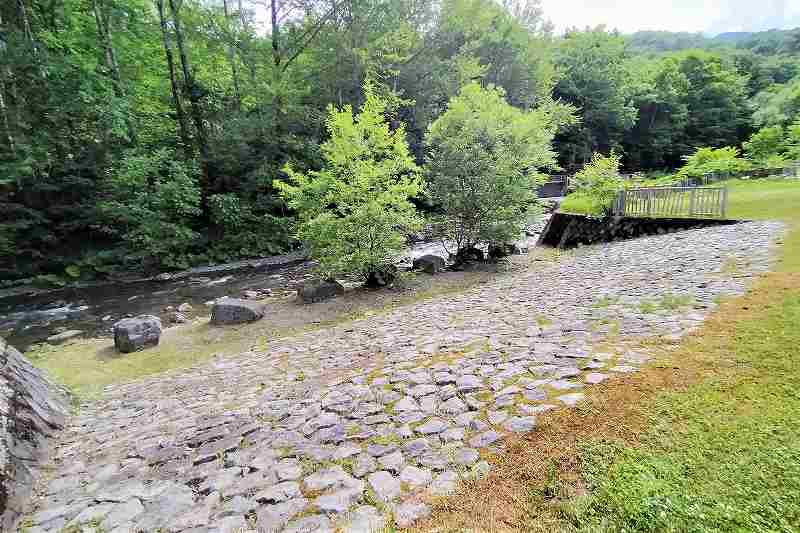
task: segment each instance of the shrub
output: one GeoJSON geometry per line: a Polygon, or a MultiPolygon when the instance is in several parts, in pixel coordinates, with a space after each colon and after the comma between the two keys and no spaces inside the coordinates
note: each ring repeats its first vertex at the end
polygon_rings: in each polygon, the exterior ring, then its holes
{"type": "Polygon", "coordinates": [[[297,211],[299,219],[296,236],[308,245],[311,256],[319,262],[319,270],[324,277],[331,278],[338,274],[358,275],[367,281],[390,271],[395,258],[404,247],[407,233],[421,228],[421,221],[409,199],[419,194],[423,187],[418,168],[410,155],[403,125],[391,131],[385,119],[386,105],[370,84],[365,84],[366,99],[360,112],[354,116],[350,105],[338,110],[330,106],[326,125],[330,138],[321,147],[325,163],[323,170],[300,173],[286,166],[288,181],[276,181],[275,186],[291,208],[297,211]]]}
{"type": "Polygon", "coordinates": [[[696,150],[692,155],[684,157],[685,165],[678,171],[677,175],[682,178],[691,177],[701,177],[705,174],[713,172],[733,172],[747,170],[752,166],[746,160],[740,157],[740,151],[734,147],[728,147],[716,148],[704,147],[696,150]]]}
{"type": "Polygon", "coordinates": [[[445,240],[455,243],[458,253],[482,243],[503,243],[518,237],[524,225],[538,207],[536,195],[537,186],[544,178],[537,169],[556,165],[551,143],[562,114],[547,108],[525,111],[513,107],[506,102],[503,89],[494,87],[482,88],[475,82],[465,86],[449,102],[446,111],[431,124],[426,136],[426,175],[428,179],[430,198],[441,212],[434,220],[445,240]]]}
{"type": "Polygon", "coordinates": [[[602,215],[609,213],[618,192],[623,189],[625,184],[619,173],[621,157],[613,151],[607,156],[597,153],[593,154],[591,159],[571,180],[570,185],[583,203],[587,204],[589,214],[602,215]]]}
{"type": "Polygon", "coordinates": [[[800,120],[799,120],[787,128],[786,147],[786,156],[788,160],[795,161],[800,160],[800,120]]]}
{"type": "Polygon", "coordinates": [[[232,193],[210,195],[208,202],[215,235],[209,244],[209,251],[213,260],[228,260],[235,257],[252,257],[267,254],[277,254],[288,248],[290,242],[288,218],[275,216],[271,213],[274,201],[270,195],[253,202],[232,193]]]}
{"type": "Polygon", "coordinates": [[[745,155],[753,162],[759,164],[765,164],[768,160],[777,161],[776,157],[783,159],[783,155],[786,150],[786,133],[783,127],[779,126],[765,127],[753,134],[748,141],[743,144],[745,155]]]}
{"type": "Polygon", "coordinates": [[[196,165],[177,158],[172,150],[161,149],[151,153],[132,152],[126,155],[112,171],[105,183],[106,196],[97,206],[108,225],[102,227],[106,232],[121,237],[126,243],[131,251],[129,259],[147,266],[175,268],[186,268],[189,264],[189,251],[199,236],[191,227],[193,218],[200,213],[200,188],[197,182],[199,173],[196,165]]]}

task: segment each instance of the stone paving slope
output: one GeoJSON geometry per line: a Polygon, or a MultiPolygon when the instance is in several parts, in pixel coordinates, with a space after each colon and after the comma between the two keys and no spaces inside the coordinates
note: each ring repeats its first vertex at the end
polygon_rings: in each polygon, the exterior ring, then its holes
{"type": "Polygon", "coordinates": [[[647,353],[625,349],[626,341],[655,336],[677,340],[702,322],[718,297],[742,294],[752,276],[770,269],[770,241],[783,230],[779,223],[742,223],[587,247],[509,274],[458,295],[432,299],[379,315],[273,342],[266,349],[106,389],[102,398],[84,406],[62,435],[50,478],[28,519],[29,532],[56,531],[75,524],[95,524],[107,532],[158,531],[378,531],[392,518],[401,527],[430,512],[417,496],[421,493],[446,494],[462,476],[479,475],[490,466],[480,460],[479,451],[501,445],[504,434],[533,430],[538,412],[576,405],[583,397],[583,390],[616,373],[634,372],[649,359],[647,353]],[[598,351],[595,346],[610,339],[616,348],[598,351]]]}

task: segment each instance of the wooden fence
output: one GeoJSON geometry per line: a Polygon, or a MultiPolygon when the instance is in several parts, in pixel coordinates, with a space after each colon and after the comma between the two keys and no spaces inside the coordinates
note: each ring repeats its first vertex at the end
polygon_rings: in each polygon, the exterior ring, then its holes
{"type": "Polygon", "coordinates": [[[657,187],[653,188],[628,189],[619,192],[613,206],[613,214],[620,216],[645,217],[685,217],[708,218],[725,218],[727,203],[727,189],[723,187],[657,187]]]}

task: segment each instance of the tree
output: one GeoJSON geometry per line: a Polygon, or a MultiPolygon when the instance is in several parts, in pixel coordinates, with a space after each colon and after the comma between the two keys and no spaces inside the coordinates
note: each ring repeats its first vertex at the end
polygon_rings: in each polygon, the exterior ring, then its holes
{"type": "Polygon", "coordinates": [[[618,192],[623,189],[625,183],[619,173],[621,157],[612,151],[608,156],[597,153],[593,154],[592,159],[580,171],[576,173],[570,181],[570,187],[574,189],[575,195],[585,200],[588,206],[588,211],[593,214],[600,215],[605,215],[609,214],[618,192]]]}
{"type": "Polygon", "coordinates": [[[633,101],[637,109],[637,120],[635,126],[626,133],[622,142],[627,166],[632,169],[653,168],[668,166],[677,166],[683,153],[679,151],[677,143],[682,137],[688,122],[688,101],[689,81],[680,70],[678,61],[674,58],[669,57],[657,60],[636,59],[627,64],[633,101]]]}
{"type": "Polygon", "coordinates": [[[328,279],[341,274],[358,276],[370,284],[381,285],[391,280],[395,257],[404,247],[406,234],[420,227],[421,221],[409,199],[418,195],[423,187],[418,168],[410,155],[403,125],[391,131],[386,119],[388,112],[385,102],[377,95],[374,85],[365,83],[365,101],[360,111],[354,116],[352,106],[330,107],[326,127],[330,137],[322,146],[324,165],[320,171],[300,172],[287,165],[285,169],[288,179],[274,183],[281,195],[298,215],[297,237],[308,245],[310,255],[318,262],[321,274],[328,279]]]}
{"type": "Polygon", "coordinates": [[[743,144],[744,151],[747,157],[754,162],[759,163],[764,163],[776,156],[781,156],[786,152],[787,146],[786,132],[782,126],[772,126],[761,129],[752,135],[748,141],[743,144]]]}
{"type": "Polygon", "coordinates": [[[574,168],[589,160],[594,152],[608,152],[613,149],[620,149],[624,133],[634,126],[637,116],[637,110],[632,101],[626,62],[628,55],[625,39],[618,34],[606,32],[602,26],[588,31],[569,31],[562,42],[555,49],[555,64],[561,75],[554,89],[554,96],[576,106],[581,121],[560,133],[556,140],[561,161],[567,168],[574,168]]]}
{"type": "Polygon", "coordinates": [[[737,72],[733,66],[728,64],[718,55],[700,51],[693,51],[675,55],[679,63],[679,69],[689,82],[689,87],[686,102],[688,110],[688,118],[684,134],[675,142],[680,153],[686,154],[700,147],[717,147],[738,145],[748,135],[748,108],[746,98],[746,78],[737,72]]]}
{"type": "Polygon", "coordinates": [[[443,213],[436,219],[445,239],[455,243],[458,256],[481,243],[505,243],[518,237],[536,203],[536,190],[543,177],[537,170],[555,166],[555,155],[550,144],[563,116],[562,111],[554,104],[525,112],[509,105],[501,88],[490,86],[484,89],[478,83],[470,83],[462,88],[458,95],[451,99],[445,112],[432,123],[426,136],[426,172],[431,200],[443,213]]]}
{"type": "Polygon", "coordinates": [[[699,148],[690,155],[684,157],[685,163],[683,167],[678,171],[677,175],[681,177],[700,177],[707,173],[716,172],[734,172],[748,169],[750,165],[746,160],[741,158],[741,153],[738,148],[725,146],[720,148],[706,147],[699,148]]]}
{"type": "Polygon", "coordinates": [[[129,247],[129,260],[150,268],[185,268],[189,266],[189,253],[199,235],[191,228],[192,218],[200,213],[201,192],[198,183],[198,170],[196,164],[182,162],[171,150],[161,149],[151,154],[130,153],[122,159],[105,182],[106,198],[98,204],[99,211],[113,233],[122,238],[129,247]]]}
{"type": "Polygon", "coordinates": [[[800,75],[785,84],[772,86],[757,94],[753,101],[753,115],[752,120],[755,126],[786,126],[795,121],[800,114],[800,75]]]}

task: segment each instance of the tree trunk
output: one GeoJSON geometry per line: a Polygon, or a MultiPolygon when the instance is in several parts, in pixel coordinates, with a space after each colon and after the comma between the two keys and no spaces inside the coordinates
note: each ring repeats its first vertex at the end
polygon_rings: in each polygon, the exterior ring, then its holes
{"type": "Polygon", "coordinates": [[[192,74],[183,37],[179,11],[182,0],[168,0],[172,16],[175,34],[184,80],[184,90],[189,98],[193,123],[195,127],[195,137],[199,154],[200,171],[201,207],[204,213],[208,214],[208,199],[211,192],[214,188],[209,171],[209,157],[206,131],[200,101],[203,96],[201,90],[192,74]]]}
{"type": "MultiPolygon", "coordinates": [[[[231,67],[235,106],[238,111],[241,107],[241,95],[240,91],[238,67],[236,61],[234,46],[232,44],[228,44],[228,56],[231,67]]],[[[228,0],[223,0],[223,6],[226,22],[230,22],[231,19],[228,7],[228,0]]]]}
{"type": "MultiPolygon", "coordinates": [[[[123,100],[127,97],[123,85],[111,35],[111,31],[110,16],[108,11],[101,8],[101,2],[104,0],[93,0],[92,6],[95,17],[99,39],[104,52],[104,60],[112,81],[114,93],[118,99],[123,100]]],[[[128,140],[135,141],[135,128],[130,116],[126,114],[125,120],[128,133],[128,140]]]]}
{"type": "Polygon", "coordinates": [[[276,67],[280,66],[281,59],[279,43],[279,26],[277,18],[277,0],[271,0],[270,4],[271,10],[271,28],[272,46],[274,63],[276,67]]]}
{"type": "Polygon", "coordinates": [[[16,147],[14,137],[12,133],[7,106],[5,100],[5,82],[0,80],[0,113],[2,116],[4,131],[6,139],[12,153],[16,158],[16,147]]]}
{"type": "Polygon", "coordinates": [[[161,29],[165,53],[169,74],[173,99],[178,123],[179,133],[187,158],[191,157],[193,150],[193,145],[189,135],[179,89],[175,72],[175,66],[164,8],[164,0],[155,0],[159,15],[161,29]]]}
{"type": "MultiPolygon", "coordinates": [[[[11,151],[14,156],[17,156],[15,139],[11,127],[11,120],[9,117],[9,110],[6,101],[6,93],[7,89],[5,79],[0,76],[0,114],[2,114],[2,118],[5,137],[11,151]]],[[[13,83],[10,67],[7,68],[7,73],[10,83],[13,83]]],[[[0,27],[3,27],[3,21],[2,12],[0,12],[0,27]]]]}
{"type": "MultiPolygon", "coordinates": [[[[252,61],[249,55],[249,50],[242,45],[239,45],[243,63],[248,66],[250,77],[250,82],[254,87],[256,80],[256,68],[255,61],[252,61]]],[[[252,34],[250,26],[244,11],[242,0],[237,0],[240,20],[244,32],[248,37],[252,34]]]]}
{"type": "Polygon", "coordinates": [[[24,34],[26,38],[29,42],[35,55],[38,55],[38,51],[36,45],[25,5],[24,0],[17,0],[17,5],[19,14],[23,27],[24,34]]]}
{"type": "Polygon", "coordinates": [[[178,14],[179,8],[176,7],[176,0],[168,0],[171,12],[184,81],[184,89],[189,98],[197,143],[198,148],[201,159],[201,163],[205,166],[207,159],[207,140],[200,102],[201,95],[191,70],[186,51],[181,25],[180,18],[178,14]]]}

